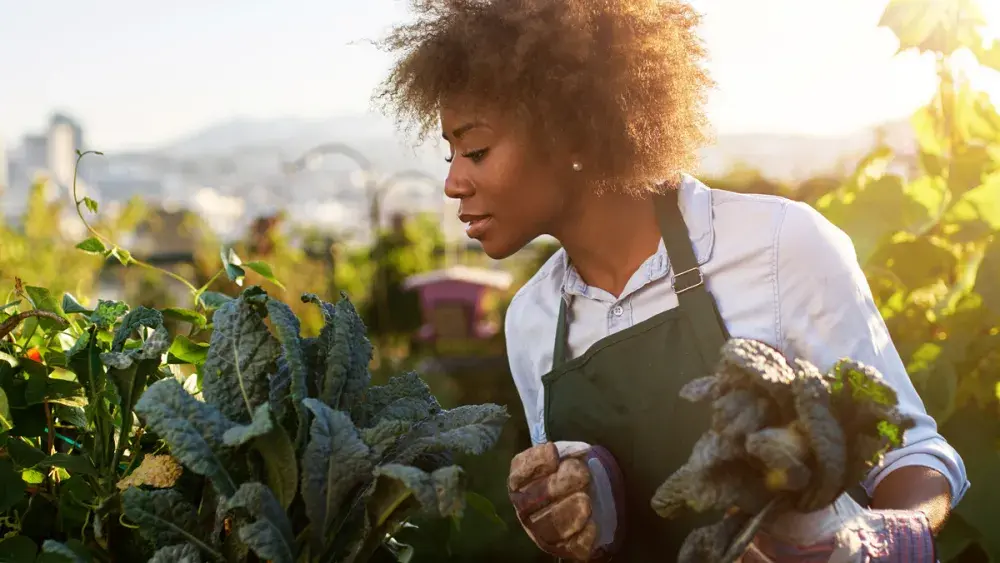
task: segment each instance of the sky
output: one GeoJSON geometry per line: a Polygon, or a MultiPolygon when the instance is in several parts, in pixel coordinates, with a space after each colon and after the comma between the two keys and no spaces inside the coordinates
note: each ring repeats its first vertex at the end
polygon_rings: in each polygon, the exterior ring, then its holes
{"type": "MultiPolygon", "coordinates": [[[[371,94],[391,65],[391,58],[365,41],[381,37],[393,24],[407,20],[407,2],[400,0],[179,0],[171,2],[138,2],[122,0],[0,0],[0,138],[12,145],[25,134],[42,130],[52,110],[66,111],[83,124],[89,145],[103,150],[134,149],[165,144],[213,124],[230,119],[288,117],[321,118],[368,111],[371,94]]],[[[898,44],[890,30],[876,27],[887,0],[692,0],[692,4],[705,15],[702,32],[711,56],[709,67],[717,84],[709,105],[710,117],[718,134],[765,132],[821,135],[850,133],[869,125],[906,116],[931,97],[935,84],[932,59],[911,54],[895,55],[898,44]]],[[[994,35],[1000,35],[1000,1],[982,1],[994,35]]],[[[976,81],[1000,103],[1000,74],[976,81]]]]}

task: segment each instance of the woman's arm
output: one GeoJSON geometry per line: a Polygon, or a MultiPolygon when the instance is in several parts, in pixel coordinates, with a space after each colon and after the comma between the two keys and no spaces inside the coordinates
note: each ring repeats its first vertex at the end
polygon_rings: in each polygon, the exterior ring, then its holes
{"type": "Polygon", "coordinates": [[[875,489],[871,504],[872,509],[915,510],[922,512],[927,516],[932,532],[936,535],[943,527],[949,515],[952,504],[951,487],[947,478],[937,470],[917,465],[910,465],[898,469],[888,474],[875,489]]]}
{"type": "Polygon", "coordinates": [[[875,367],[898,393],[901,411],[914,418],[916,425],[906,433],[903,446],[888,453],[883,464],[871,471],[864,483],[875,509],[915,509],[925,512],[936,530],[941,528],[951,508],[960,501],[968,486],[964,464],[960,456],[938,432],[935,420],[928,415],[908,375],[877,308],[850,239],[815,210],[805,204],[793,202],[788,204],[778,235],[775,273],[778,327],[776,342],[786,355],[806,359],[825,371],[841,358],[848,357],[875,367]]]}

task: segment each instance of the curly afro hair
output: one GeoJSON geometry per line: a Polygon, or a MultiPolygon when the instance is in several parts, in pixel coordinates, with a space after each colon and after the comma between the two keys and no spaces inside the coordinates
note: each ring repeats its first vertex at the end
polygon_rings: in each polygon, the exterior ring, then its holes
{"type": "Polygon", "coordinates": [[[698,149],[709,140],[703,106],[712,82],[701,64],[706,52],[695,30],[701,18],[691,7],[678,0],[411,0],[417,21],[393,29],[380,46],[401,54],[375,97],[403,123],[418,127],[421,137],[438,128],[442,101],[454,96],[464,96],[519,117],[538,144],[530,148],[546,152],[557,147],[579,155],[597,188],[653,191],[660,182],[673,183],[683,171],[695,165],[698,149]]]}

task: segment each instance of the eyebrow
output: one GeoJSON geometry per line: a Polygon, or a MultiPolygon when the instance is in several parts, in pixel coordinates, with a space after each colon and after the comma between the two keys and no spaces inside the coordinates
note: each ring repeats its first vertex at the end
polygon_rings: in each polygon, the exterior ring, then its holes
{"type": "MultiPolygon", "coordinates": [[[[473,129],[479,127],[486,125],[478,120],[473,122],[467,123],[460,126],[453,130],[452,133],[455,139],[460,139],[464,134],[473,129]]],[[[448,136],[446,132],[442,132],[442,137],[447,140],[448,136]]]]}

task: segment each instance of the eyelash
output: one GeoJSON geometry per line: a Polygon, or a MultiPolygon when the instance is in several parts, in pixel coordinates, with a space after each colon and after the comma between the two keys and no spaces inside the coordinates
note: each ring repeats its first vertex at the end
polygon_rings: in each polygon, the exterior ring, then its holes
{"type": "MultiPolygon", "coordinates": [[[[470,159],[475,163],[479,162],[485,157],[489,150],[488,148],[485,148],[477,150],[468,152],[462,154],[462,156],[470,159]]],[[[453,162],[454,156],[454,155],[445,158],[445,162],[449,163],[453,162]]]]}

